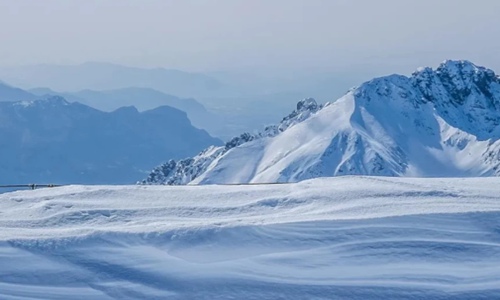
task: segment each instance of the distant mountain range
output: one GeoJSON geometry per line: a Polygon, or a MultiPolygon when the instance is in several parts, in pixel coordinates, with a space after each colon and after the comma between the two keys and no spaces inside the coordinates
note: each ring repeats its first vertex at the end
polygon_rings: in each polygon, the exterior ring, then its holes
{"type": "Polygon", "coordinates": [[[36,98],[37,98],[37,96],[24,90],[9,85],[2,82],[0,82],[0,102],[5,101],[15,101],[32,100],[36,98]]]}
{"type": "Polygon", "coordinates": [[[414,176],[418,177],[463,176],[500,176],[500,79],[493,71],[466,61],[445,61],[436,69],[420,68],[410,76],[392,75],[374,79],[350,90],[346,95],[331,103],[319,105],[311,98],[298,103],[296,110],[277,125],[270,126],[256,134],[244,133],[222,146],[211,146],[194,157],[179,161],[171,160],[155,169],[142,183],[149,184],[195,184],[228,183],[291,182],[317,177],[352,175],[414,176]]]}
{"type": "Polygon", "coordinates": [[[203,104],[192,98],[181,98],[149,88],[132,87],[110,90],[91,90],[87,89],[75,92],[60,92],[44,87],[23,90],[6,84],[0,85],[0,101],[9,101],[32,100],[47,96],[60,96],[71,102],[78,102],[100,110],[110,112],[124,106],[134,106],[140,111],[147,110],[166,105],[185,111],[195,127],[206,130],[212,135],[225,139],[229,139],[236,133],[262,127],[270,123],[274,116],[285,110],[284,99],[295,98],[299,96],[292,94],[274,95],[254,97],[211,99],[206,101],[211,108],[209,111],[203,104]]]}
{"type": "Polygon", "coordinates": [[[140,111],[150,110],[162,106],[169,106],[186,112],[188,117],[195,127],[207,130],[212,133],[218,133],[223,124],[215,114],[211,113],[200,103],[194,99],[190,98],[183,99],[149,88],[143,88],[131,87],[122,89],[98,91],[92,90],[84,90],[77,92],[57,92],[47,88],[34,88],[27,91],[38,96],[43,96],[56,95],[61,96],[71,102],[78,102],[103,111],[110,112],[125,106],[134,106],[140,111]]]}
{"type": "Polygon", "coordinates": [[[16,67],[0,67],[0,78],[13,85],[26,89],[42,87],[48,87],[56,91],[69,92],[75,92],[86,89],[99,90],[121,89],[130,87],[151,88],[169,94],[173,94],[180,97],[193,97],[215,93],[222,88],[222,84],[212,77],[199,73],[192,73],[161,68],[150,69],[136,68],[107,63],[90,62],[78,65],[50,65],[46,64],[16,67]]]}
{"type": "Polygon", "coordinates": [[[7,67],[0,67],[0,79],[8,83],[26,90],[41,87],[47,87],[59,92],[77,92],[83,90],[114,90],[132,87],[152,89],[182,98],[195,98],[202,102],[220,102],[234,100],[242,101],[254,99],[265,99],[274,95],[296,95],[292,98],[278,100],[282,102],[288,102],[300,95],[315,95],[320,98],[329,99],[340,95],[349,86],[355,84],[360,77],[359,72],[351,73],[344,70],[330,73],[316,72],[295,72],[291,74],[287,72],[271,75],[264,71],[243,72],[233,71],[225,71],[201,73],[162,68],[144,68],[132,67],[103,62],[87,62],[82,64],[72,65],[63,65],[45,64],[7,67]]]}
{"type": "Polygon", "coordinates": [[[167,157],[179,159],[198,152],[209,145],[223,143],[219,140],[211,137],[207,132],[193,127],[184,112],[168,106],[163,106],[139,113],[134,107],[126,107],[110,112],[103,112],[79,103],[71,103],[58,96],[51,96],[44,99],[15,102],[0,102],[0,183],[71,183],[94,184],[118,184],[133,183],[144,174],[167,157]]]}
{"type": "Polygon", "coordinates": [[[51,94],[61,95],[71,102],[76,101],[107,111],[117,107],[112,100],[101,101],[104,96],[127,103],[119,106],[134,105],[140,110],[150,109],[158,103],[168,101],[162,105],[169,105],[185,111],[195,126],[205,129],[215,136],[225,139],[229,139],[243,131],[252,131],[273,123],[277,119],[284,115],[296,101],[305,97],[314,96],[322,102],[334,99],[342,94],[351,86],[356,83],[359,77],[344,71],[335,73],[322,73],[298,72],[273,75],[266,72],[252,71],[247,72],[229,71],[202,73],[193,73],[161,68],[152,69],[131,67],[101,62],[90,62],[77,65],[52,65],[48,64],[12,67],[0,67],[0,79],[38,95],[51,94]],[[209,114],[197,110],[195,118],[190,104],[186,107],[175,105],[168,97],[177,97],[183,100],[193,98],[205,107],[209,114]],[[134,95],[136,99],[132,99],[127,95],[134,95]]]}

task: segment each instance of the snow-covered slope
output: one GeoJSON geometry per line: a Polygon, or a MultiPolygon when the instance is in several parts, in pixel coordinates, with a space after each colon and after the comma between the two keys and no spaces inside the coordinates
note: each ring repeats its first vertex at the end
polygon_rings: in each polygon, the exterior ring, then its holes
{"type": "Polygon", "coordinates": [[[467,61],[445,61],[435,70],[428,68],[419,69],[410,77],[394,75],[374,79],[348,92],[344,97],[320,107],[310,98],[299,102],[297,109],[277,126],[270,127],[258,135],[245,134],[223,147],[209,148],[193,158],[177,162],[171,161],[155,169],[143,183],[150,184],[184,184],[266,182],[293,182],[316,177],[356,174],[369,175],[432,177],[449,176],[500,176],[500,80],[493,71],[473,64],[467,61]]]}
{"type": "Polygon", "coordinates": [[[0,102],[0,183],[5,184],[51,183],[75,183],[100,184],[133,183],[164,159],[164,152],[169,156],[180,158],[190,151],[193,155],[209,145],[220,142],[203,131],[192,126],[185,113],[173,108],[165,106],[139,113],[134,107],[127,107],[108,113],[100,111],[78,103],[70,103],[59,96],[40,100],[19,102],[0,102]]]}
{"type": "Polygon", "coordinates": [[[0,195],[0,299],[446,299],[496,299],[500,293],[500,178],[435,179],[364,177],[347,176],[312,180],[288,185],[231,186],[70,186],[52,189],[17,192],[0,195]]]}

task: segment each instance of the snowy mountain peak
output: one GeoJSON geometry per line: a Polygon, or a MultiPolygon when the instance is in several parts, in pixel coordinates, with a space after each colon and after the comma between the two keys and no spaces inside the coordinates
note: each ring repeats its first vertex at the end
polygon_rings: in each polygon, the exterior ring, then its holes
{"type": "Polygon", "coordinates": [[[54,96],[50,95],[34,100],[26,101],[14,102],[13,104],[14,106],[27,107],[51,107],[66,106],[71,104],[64,98],[60,96],[54,96]]]}
{"type": "Polygon", "coordinates": [[[303,110],[315,111],[317,110],[319,106],[314,98],[305,98],[297,103],[296,110],[297,111],[305,111],[303,110]]]}
{"type": "Polygon", "coordinates": [[[493,71],[483,67],[479,67],[468,61],[453,61],[447,60],[437,68],[436,73],[443,84],[450,90],[454,89],[457,93],[458,99],[463,101],[465,97],[469,95],[475,87],[479,88],[484,93],[488,94],[488,88],[493,83],[499,83],[497,77],[493,71]]]}
{"type": "Polygon", "coordinates": [[[379,96],[390,96],[393,92],[397,92],[398,87],[405,87],[411,84],[408,77],[400,75],[393,74],[393,75],[375,78],[369,81],[364,83],[357,88],[353,90],[348,93],[352,93],[356,99],[364,99],[368,101],[377,100],[388,100],[379,96]]]}
{"type": "Polygon", "coordinates": [[[470,83],[474,81],[473,79],[484,77],[491,79],[493,81],[499,81],[494,71],[490,69],[477,65],[469,61],[465,60],[445,60],[434,70],[429,67],[422,67],[417,69],[412,75],[413,77],[418,76],[422,73],[428,75],[433,73],[441,78],[450,78],[454,80],[459,80],[464,81],[470,83]]]}
{"type": "Polygon", "coordinates": [[[485,72],[490,73],[494,73],[493,71],[481,66],[478,66],[471,62],[467,60],[446,60],[437,67],[436,72],[439,73],[443,73],[454,74],[454,76],[460,76],[462,79],[470,77],[472,74],[485,72]]]}
{"type": "Polygon", "coordinates": [[[429,68],[423,68],[412,74],[412,77],[428,100],[433,100],[437,91],[430,91],[429,87],[443,86],[445,92],[449,94],[451,99],[454,104],[463,104],[471,93],[478,91],[486,96],[491,98],[494,93],[490,90],[498,88],[491,85],[499,85],[500,81],[494,71],[474,64],[466,60],[458,61],[448,60],[440,64],[436,71],[429,68]]]}
{"type": "Polygon", "coordinates": [[[215,162],[233,149],[250,142],[275,137],[289,128],[307,119],[320,110],[324,105],[318,105],[315,99],[311,98],[307,98],[298,102],[295,110],[287,116],[277,125],[269,125],[261,131],[253,134],[246,132],[229,140],[224,146],[218,147],[213,146],[206,149],[193,158],[188,158],[178,161],[171,160],[153,169],[147,178],[139,183],[144,184],[152,184],[159,183],[173,185],[187,184],[196,179],[204,172],[215,162]]]}
{"type": "Polygon", "coordinates": [[[345,96],[330,104],[318,105],[314,99],[304,99],[298,103],[296,109],[278,124],[266,127],[264,131],[255,134],[245,133],[233,139],[223,147],[213,147],[191,158],[156,168],[143,183],[150,184],[189,184],[267,182],[292,182],[316,177],[346,175],[428,176],[487,176],[500,175],[500,87],[500,82],[493,71],[466,61],[447,60],[436,68],[420,68],[410,76],[392,75],[373,79],[348,92],[345,96]]]}
{"type": "MultiPolygon", "coordinates": [[[[276,133],[282,132],[294,125],[303,121],[311,116],[311,114],[315,113],[323,107],[322,105],[318,105],[315,99],[311,98],[307,98],[298,102],[294,111],[284,118],[282,120],[274,129],[278,131],[276,133]]],[[[274,128],[272,126],[265,128],[265,131],[269,131],[270,128],[274,128]]],[[[268,136],[271,134],[264,134],[268,136]]]]}
{"type": "Polygon", "coordinates": [[[500,81],[494,71],[474,64],[468,61],[456,61],[446,60],[435,70],[426,68],[413,73],[411,80],[421,94],[422,102],[432,102],[435,110],[448,124],[472,134],[477,138],[481,140],[500,137],[500,103],[500,81]]]}

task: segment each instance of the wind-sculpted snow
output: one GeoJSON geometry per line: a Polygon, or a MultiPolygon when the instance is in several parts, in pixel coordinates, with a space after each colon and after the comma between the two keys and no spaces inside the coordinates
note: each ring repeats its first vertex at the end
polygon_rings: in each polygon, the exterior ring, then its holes
{"type": "Polygon", "coordinates": [[[325,179],[316,179],[293,184],[246,186],[75,186],[0,194],[0,299],[386,299],[495,299],[500,293],[500,178],[430,179],[348,176],[325,179]]]}
{"type": "Polygon", "coordinates": [[[256,135],[244,134],[230,141],[223,150],[208,150],[193,158],[176,163],[172,161],[155,169],[143,183],[148,184],[264,183],[281,182],[295,182],[311,178],[344,175],[360,175],[436,177],[496,176],[500,175],[500,80],[492,70],[477,66],[467,61],[445,61],[437,69],[421,68],[410,76],[393,75],[373,79],[350,91],[343,97],[332,103],[320,106],[310,100],[299,102],[297,109],[278,126],[270,126],[262,133],[256,135]]]}

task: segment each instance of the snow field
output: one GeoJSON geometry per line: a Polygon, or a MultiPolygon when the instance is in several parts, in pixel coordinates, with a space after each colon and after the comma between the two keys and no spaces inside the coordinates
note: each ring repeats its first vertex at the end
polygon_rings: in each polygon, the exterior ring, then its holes
{"type": "Polygon", "coordinates": [[[337,177],[311,180],[295,184],[247,186],[75,186],[0,194],[0,299],[383,299],[495,299],[500,293],[500,178],[432,179],[369,177],[337,177]]]}

